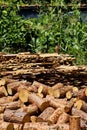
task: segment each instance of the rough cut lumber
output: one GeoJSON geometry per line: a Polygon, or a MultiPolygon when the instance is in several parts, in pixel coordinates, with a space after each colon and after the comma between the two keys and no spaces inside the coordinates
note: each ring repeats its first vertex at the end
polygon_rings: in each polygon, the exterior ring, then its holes
{"type": "Polygon", "coordinates": [[[70,116],[70,119],[69,130],[80,130],[80,117],[78,116],[70,116]]]}
{"type": "Polygon", "coordinates": [[[3,115],[4,121],[8,122],[17,123],[22,123],[29,122],[30,121],[30,117],[29,114],[20,110],[14,110],[6,109],[4,112],[4,117],[3,115]]]}
{"type": "Polygon", "coordinates": [[[13,124],[8,122],[0,121],[0,129],[3,130],[13,130],[14,128],[13,124]]]}
{"type": "Polygon", "coordinates": [[[29,94],[29,102],[34,103],[38,106],[38,108],[42,111],[49,106],[49,101],[47,101],[43,99],[34,93],[30,93],[32,94],[29,94]]]}

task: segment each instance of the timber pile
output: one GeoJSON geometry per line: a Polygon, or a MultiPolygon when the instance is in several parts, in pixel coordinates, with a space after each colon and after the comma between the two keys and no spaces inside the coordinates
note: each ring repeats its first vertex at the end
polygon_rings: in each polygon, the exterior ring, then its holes
{"type": "Polygon", "coordinates": [[[51,87],[36,81],[33,81],[33,83],[31,83],[25,80],[20,80],[22,81],[12,79],[4,78],[3,77],[0,81],[0,129],[3,130],[52,130],[87,130],[87,85],[83,88],[79,88],[75,86],[68,85],[66,86],[62,83],[58,83],[54,85],[51,87]]]}
{"type": "Polygon", "coordinates": [[[78,86],[87,85],[87,66],[73,66],[73,61],[76,60],[68,55],[59,54],[55,53],[51,54],[31,54],[27,52],[23,53],[13,54],[0,54],[0,78],[5,77],[7,77],[13,79],[17,79],[24,80],[22,79],[32,82],[35,80],[39,82],[44,83],[44,81],[46,85],[50,85],[51,86],[58,82],[61,82],[66,85],[73,85],[78,86]]]}

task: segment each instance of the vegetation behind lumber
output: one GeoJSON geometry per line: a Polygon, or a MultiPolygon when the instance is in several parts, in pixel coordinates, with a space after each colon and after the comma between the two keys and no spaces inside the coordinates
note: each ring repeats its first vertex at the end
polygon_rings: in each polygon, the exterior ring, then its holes
{"type": "Polygon", "coordinates": [[[60,5],[60,7],[54,8],[50,7],[46,8],[43,4],[43,6],[40,11],[40,15],[38,19],[30,19],[24,20],[22,17],[18,16],[18,11],[20,10],[19,6],[19,2],[18,2],[15,0],[13,2],[9,2],[7,7],[5,8],[4,9],[1,5],[0,8],[0,17],[1,15],[0,24],[0,51],[2,51],[10,53],[14,53],[22,51],[29,51],[33,53],[44,52],[42,53],[48,52],[52,52],[56,51],[54,49],[57,44],[59,47],[59,52],[62,53],[67,53],[76,57],[76,63],[79,64],[87,64],[87,24],[86,22],[82,22],[81,19],[79,10],[77,9],[79,5],[76,2],[72,8],[72,14],[74,15],[71,15],[67,13],[68,9],[64,1],[58,1],[57,3],[52,1],[50,2],[54,5],[60,5]]]}

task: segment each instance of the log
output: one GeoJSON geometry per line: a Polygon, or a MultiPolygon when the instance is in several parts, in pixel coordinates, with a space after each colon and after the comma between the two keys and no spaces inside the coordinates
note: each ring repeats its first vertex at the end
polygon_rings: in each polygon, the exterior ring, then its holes
{"type": "Polygon", "coordinates": [[[49,101],[47,101],[43,99],[34,93],[30,93],[32,94],[29,94],[29,102],[32,103],[36,104],[41,111],[42,111],[49,106],[49,101]]]}
{"type": "Polygon", "coordinates": [[[51,114],[47,121],[48,121],[49,124],[53,124],[57,123],[57,121],[59,117],[64,111],[64,109],[62,108],[58,108],[52,113],[54,114],[51,114]]]}
{"type": "Polygon", "coordinates": [[[37,123],[25,123],[23,129],[24,130],[48,130],[49,128],[48,124],[45,122],[41,122],[37,123]]]}
{"type": "Polygon", "coordinates": [[[79,89],[77,88],[79,87],[73,87],[72,89],[73,97],[77,97],[79,89]]]}
{"type": "Polygon", "coordinates": [[[51,87],[56,90],[57,89],[59,89],[64,87],[63,83],[57,83],[51,87]]]}
{"type": "Polygon", "coordinates": [[[47,95],[46,98],[49,102],[50,106],[54,108],[63,107],[64,108],[67,102],[66,99],[55,99],[53,96],[47,95]]]}
{"type": "Polygon", "coordinates": [[[68,102],[67,103],[64,108],[65,112],[70,112],[72,108],[73,107],[75,102],[76,102],[77,99],[75,98],[70,98],[72,99],[68,102]]]}
{"type": "Polygon", "coordinates": [[[87,88],[83,88],[85,89],[80,89],[78,92],[78,98],[83,100],[86,101],[87,101],[87,88]]]}
{"type": "Polygon", "coordinates": [[[6,83],[5,77],[4,79],[3,77],[0,81],[0,86],[4,86],[6,83]]]}
{"type": "Polygon", "coordinates": [[[68,91],[67,93],[66,91],[66,97],[67,99],[71,99],[73,95],[72,91],[68,91]]]}
{"type": "Polygon", "coordinates": [[[30,105],[22,107],[20,110],[29,114],[30,115],[32,115],[38,113],[38,109],[37,105],[33,104],[30,104],[30,105]]]}
{"type": "Polygon", "coordinates": [[[23,124],[13,123],[14,127],[14,130],[22,130],[23,128],[23,124]]]}
{"type": "Polygon", "coordinates": [[[41,118],[44,122],[47,121],[51,114],[52,116],[52,112],[53,113],[55,109],[52,108],[52,107],[48,107],[37,117],[41,118]]]}
{"type": "Polygon", "coordinates": [[[72,90],[73,86],[67,85],[69,86],[65,86],[62,88],[60,88],[60,97],[64,98],[65,97],[67,92],[72,90]]]}
{"type": "Polygon", "coordinates": [[[50,87],[48,89],[48,94],[55,97],[55,98],[59,98],[60,96],[60,90],[58,89],[54,89],[50,87]]]}
{"type": "Polygon", "coordinates": [[[12,97],[10,96],[6,97],[4,97],[0,98],[0,104],[8,103],[13,101],[12,97]]]}
{"type": "Polygon", "coordinates": [[[69,126],[69,130],[80,130],[80,117],[78,116],[70,116],[70,117],[69,121],[70,119],[69,126]]]}
{"type": "Polygon", "coordinates": [[[0,89],[0,98],[6,96],[8,96],[8,94],[6,90],[5,86],[1,86],[0,89]]]}
{"type": "Polygon", "coordinates": [[[36,81],[34,81],[32,85],[33,86],[35,86],[38,90],[39,93],[44,93],[42,94],[46,95],[48,91],[48,87],[50,86],[48,86],[36,81]]]}
{"type": "Polygon", "coordinates": [[[13,124],[8,122],[0,121],[0,129],[3,130],[13,130],[14,128],[13,124]]]}
{"type": "Polygon", "coordinates": [[[3,121],[3,115],[5,114],[1,113],[0,114],[0,121],[3,121]]]}
{"type": "Polygon", "coordinates": [[[26,90],[25,86],[23,89],[21,86],[19,91],[18,89],[19,99],[24,103],[28,102],[28,98],[30,93],[28,90],[27,88],[26,90]]]}
{"type": "Polygon", "coordinates": [[[30,118],[29,114],[20,110],[14,110],[6,109],[4,112],[4,117],[3,115],[4,121],[8,122],[17,123],[21,123],[19,124],[23,123],[31,121],[30,120],[30,118]]]}
{"type": "Polygon", "coordinates": [[[37,122],[37,116],[30,116],[30,121],[33,123],[37,122]]]}
{"type": "Polygon", "coordinates": [[[19,101],[15,101],[13,102],[5,103],[0,106],[5,107],[5,109],[16,110],[22,107],[23,106],[25,105],[21,103],[23,102],[19,101]]]}
{"type": "Polygon", "coordinates": [[[14,82],[7,84],[7,90],[9,95],[14,95],[17,91],[20,86],[22,86],[29,87],[30,85],[31,84],[25,81],[17,81],[15,82],[14,82]]]}
{"type": "Polygon", "coordinates": [[[65,124],[61,124],[57,125],[59,126],[59,130],[69,130],[69,124],[67,124],[63,123],[65,124]]]}
{"type": "Polygon", "coordinates": [[[19,93],[18,92],[12,97],[12,101],[17,101],[19,98],[19,93]]]}
{"type": "Polygon", "coordinates": [[[57,123],[59,124],[63,124],[69,122],[69,116],[70,118],[69,114],[68,114],[64,112],[59,116],[57,123]]]}
{"type": "Polygon", "coordinates": [[[87,113],[81,110],[77,110],[79,109],[73,107],[72,110],[72,115],[74,116],[78,116],[78,114],[81,118],[81,119],[86,121],[87,124],[87,113]]]}
{"type": "Polygon", "coordinates": [[[5,106],[1,105],[0,106],[0,114],[4,112],[5,108],[5,106]]]}

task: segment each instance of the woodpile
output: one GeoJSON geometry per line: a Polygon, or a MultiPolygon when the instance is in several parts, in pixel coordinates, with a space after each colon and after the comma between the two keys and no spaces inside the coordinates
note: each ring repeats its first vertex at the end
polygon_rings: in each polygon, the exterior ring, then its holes
{"type": "Polygon", "coordinates": [[[74,66],[73,63],[74,58],[73,58],[68,55],[60,55],[56,53],[50,54],[29,54],[27,51],[26,53],[12,54],[4,54],[0,53],[0,124],[1,130],[87,130],[87,66],[74,66]]]}
{"type": "Polygon", "coordinates": [[[41,83],[37,81],[33,81],[33,83],[23,80],[21,81],[13,79],[3,78],[0,81],[0,88],[4,87],[5,88],[5,92],[1,89],[0,93],[6,93],[6,96],[5,94],[1,94],[0,99],[0,122],[1,130],[49,130],[47,129],[55,130],[59,130],[57,129],[64,130],[86,130],[87,128],[87,86],[80,88],[70,85],[65,85],[62,83],[58,83],[50,87],[50,86],[41,83]]]}

